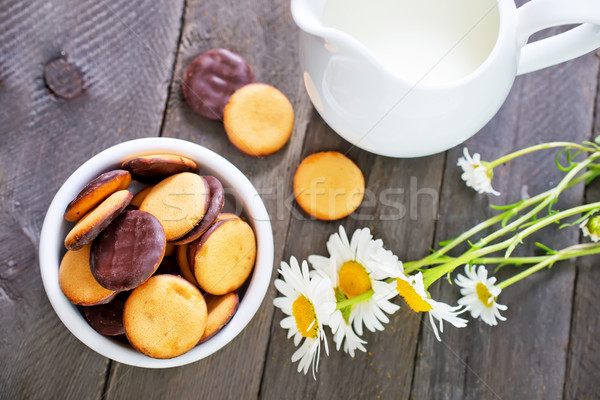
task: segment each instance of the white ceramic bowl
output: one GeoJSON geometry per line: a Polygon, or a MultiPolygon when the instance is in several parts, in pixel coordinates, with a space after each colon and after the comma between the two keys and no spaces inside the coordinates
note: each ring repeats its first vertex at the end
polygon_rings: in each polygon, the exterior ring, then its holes
{"type": "Polygon", "coordinates": [[[107,149],[93,157],[78,168],[67,180],[58,191],[49,207],[41,232],[39,254],[41,276],[48,297],[55,311],[64,324],[79,340],[98,353],[121,363],[148,368],[166,368],[184,365],[205,358],[220,349],[236,337],[250,321],[260,306],[268,289],[273,265],[273,236],[269,216],[261,199],[254,187],[241,171],[223,157],[199,145],[182,140],[169,138],[143,138],[122,143],[107,149]],[[255,231],[257,242],[257,255],[255,267],[247,285],[247,289],[240,302],[238,310],[229,323],[212,338],[180,356],[172,359],[156,359],[145,356],[128,345],[98,333],[90,327],[78,310],[63,294],[60,288],[58,278],[59,265],[65,251],[63,241],[72,224],[64,220],[63,216],[67,205],[87,183],[102,173],[119,167],[123,160],[134,156],[154,153],[177,154],[185,156],[195,161],[200,168],[203,175],[213,175],[220,179],[227,193],[232,194],[245,217],[255,231]]]}

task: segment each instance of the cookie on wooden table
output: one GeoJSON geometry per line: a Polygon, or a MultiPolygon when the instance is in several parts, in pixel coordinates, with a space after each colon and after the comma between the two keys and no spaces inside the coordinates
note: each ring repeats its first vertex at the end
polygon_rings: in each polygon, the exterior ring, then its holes
{"type": "Polygon", "coordinates": [[[131,345],[147,356],[164,359],[176,357],[192,349],[200,340],[204,332],[207,321],[207,310],[206,303],[199,289],[183,278],[172,275],[157,275],[152,277],[142,285],[133,290],[125,303],[124,318],[125,333],[131,345]]]}
{"type": "Polygon", "coordinates": [[[231,94],[239,88],[254,81],[254,74],[247,61],[239,55],[227,49],[211,49],[199,55],[187,66],[182,83],[182,92],[187,102],[194,111],[203,117],[215,120],[223,119],[223,110],[231,94]]]}
{"type": "Polygon", "coordinates": [[[76,224],[67,235],[64,241],[65,247],[70,250],[77,250],[81,248],[85,245],[92,242],[128,205],[132,198],[132,194],[127,190],[121,190],[112,194],[99,205],[87,214],[81,219],[76,224]]]}
{"type": "Polygon", "coordinates": [[[149,155],[139,156],[123,162],[121,168],[130,171],[134,178],[143,182],[153,182],[158,181],[172,175],[183,172],[198,173],[199,170],[197,164],[189,158],[177,155],[165,154],[149,155]]]}
{"type": "Polygon", "coordinates": [[[195,173],[183,172],[166,178],[155,185],[140,205],[139,209],[152,214],[160,221],[164,229],[167,241],[179,239],[198,225],[203,218],[209,206],[209,187],[205,180],[195,173]]]}
{"type": "Polygon", "coordinates": [[[73,304],[89,306],[106,303],[112,300],[118,292],[104,288],[96,281],[91,272],[89,263],[91,243],[78,250],[74,251],[67,251],[60,264],[59,271],[59,284],[63,293],[73,304]]]}
{"type": "Polygon", "coordinates": [[[126,189],[131,182],[131,175],[128,171],[122,170],[113,170],[103,174],[86,185],[76,197],[75,199],[70,202],[66,209],[64,217],[67,221],[76,222],[91,210],[112,194],[120,190],[126,189]]]}
{"type": "Polygon", "coordinates": [[[193,271],[200,288],[211,294],[222,295],[233,291],[241,287],[250,274],[254,266],[256,255],[256,242],[253,230],[243,219],[231,219],[216,223],[200,239],[193,257],[193,271]]]}
{"type": "Polygon", "coordinates": [[[346,217],[357,209],[363,199],[365,190],[365,182],[362,172],[354,162],[339,152],[330,151],[311,154],[303,160],[296,170],[293,181],[294,195],[299,206],[308,214],[318,219],[325,220],[335,220],[346,217]]]}
{"type": "Polygon", "coordinates": [[[274,153],[283,147],[290,138],[294,123],[294,112],[291,104],[285,95],[275,88],[269,85],[260,83],[254,83],[242,87],[233,93],[224,109],[223,118],[224,126],[229,139],[238,149],[250,156],[264,156],[274,153]]]}

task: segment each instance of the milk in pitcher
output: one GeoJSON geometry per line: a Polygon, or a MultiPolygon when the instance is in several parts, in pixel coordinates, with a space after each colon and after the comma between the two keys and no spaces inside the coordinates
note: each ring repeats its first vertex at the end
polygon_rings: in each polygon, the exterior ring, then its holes
{"type": "Polygon", "coordinates": [[[456,81],[476,70],[490,54],[497,39],[499,27],[499,13],[495,0],[327,0],[324,9],[323,19],[324,25],[343,31],[362,43],[391,73],[413,84],[437,85],[456,81]]]}

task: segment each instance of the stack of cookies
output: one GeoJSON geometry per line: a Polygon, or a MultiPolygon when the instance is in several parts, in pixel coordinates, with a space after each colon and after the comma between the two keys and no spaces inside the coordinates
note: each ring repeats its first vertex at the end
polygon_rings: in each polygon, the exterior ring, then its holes
{"type": "Polygon", "coordinates": [[[176,155],[157,154],[136,157],[122,163],[121,168],[104,173],[86,185],[65,210],[65,220],[76,223],[63,241],[67,250],[60,264],[59,283],[64,294],[72,303],[81,306],[82,313],[92,328],[104,335],[124,335],[134,348],[148,356],[156,358],[171,358],[181,355],[214,335],[231,319],[239,304],[238,292],[252,272],[256,256],[256,241],[253,229],[238,215],[223,212],[224,190],[220,181],[212,176],[201,176],[195,161],[176,155]],[[133,179],[148,185],[134,195],[129,189],[133,179]]]}

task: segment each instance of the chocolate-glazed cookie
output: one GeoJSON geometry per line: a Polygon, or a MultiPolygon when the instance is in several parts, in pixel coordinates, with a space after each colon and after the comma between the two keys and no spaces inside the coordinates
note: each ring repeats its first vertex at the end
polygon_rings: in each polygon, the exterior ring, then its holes
{"type": "Polygon", "coordinates": [[[239,88],[254,81],[254,74],[247,61],[237,54],[225,49],[212,49],[196,57],[186,68],[182,85],[183,94],[191,108],[200,115],[213,120],[220,120],[223,116],[223,110],[231,94],[239,88]]]}
{"type": "Polygon", "coordinates": [[[187,172],[198,173],[198,166],[194,161],[182,156],[166,154],[156,154],[154,155],[139,156],[123,162],[121,166],[124,170],[130,171],[134,178],[143,182],[156,182],[169,176],[183,172],[187,172]]]}
{"type": "Polygon", "coordinates": [[[82,314],[91,327],[99,333],[103,335],[112,336],[122,335],[125,334],[125,330],[123,320],[123,312],[126,300],[130,292],[124,292],[118,294],[113,300],[106,304],[86,307],[82,307],[82,314]]]}
{"type": "Polygon", "coordinates": [[[93,242],[90,260],[92,274],[99,284],[108,289],[120,291],[132,289],[138,286],[148,279],[156,270],[162,261],[166,245],[165,233],[159,220],[149,213],[137,209],[125,212],[115,219],[103,233],[93,242]]]}
{"type": "Polygon", "coordinates": [[[207,210],[201,222],[189,232],[180,238],[169,242],[177,245],[189,243],[200,237],[205,232],[210,228],[221,211],[224,205],[224,190],[220,181],[216,178],[212,176],[203,176],[203,178],[206,182],[208,184],[210,196],[210,202],[207,210]]]}
{"type": "Polygon", "coordinates": [[[120,190],[126,189],[129,185],[131,181],[131,174],[127,171],[119,169],[104,173],[86,185],[76,197],[76,198],[69,203],[65,212],[64,217],[67,221],[73,222],[77,221],[85,214],[91,210],[112,194],[120,190]]]}

